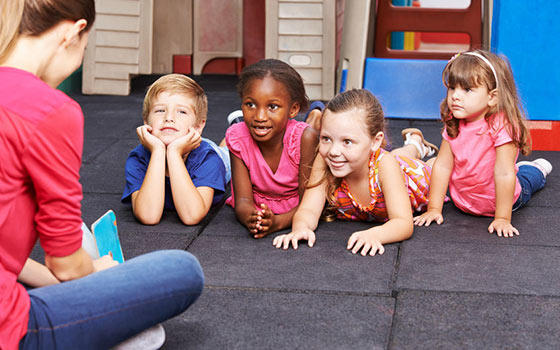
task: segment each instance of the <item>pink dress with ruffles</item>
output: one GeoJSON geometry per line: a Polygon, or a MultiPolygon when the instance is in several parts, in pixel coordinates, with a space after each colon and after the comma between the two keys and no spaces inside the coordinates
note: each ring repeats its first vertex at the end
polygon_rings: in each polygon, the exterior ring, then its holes
{"type": "MultiPolygon", "coordinates": [[[[284,145],[280,161],[276,173],[272,172],[262,155],[258,146],[251,136],[246,123],[237,123],[228,128],[226,135],[226,143],[230,152],[242,160],[249,171],[250,179],[252,185],[254,202],[257,207],[264,203],[276,214],[281,214],[289,211],[299,204],[298,188],[299,184],[299,170],[301,137],[308,124],[290,119],[287,125],[283,140],[284,145]]],[[[233,184],[232,186],[232,196],[227,199],[226,203],[234,207],[233,184]]]]}

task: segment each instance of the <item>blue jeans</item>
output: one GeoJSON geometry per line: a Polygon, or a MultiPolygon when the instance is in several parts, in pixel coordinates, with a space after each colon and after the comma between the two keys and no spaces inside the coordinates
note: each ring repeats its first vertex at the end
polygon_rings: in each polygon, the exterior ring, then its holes
{"type": "Polygon", "coordinates": [[[55,285],[29,290],[31,305],[29,313],[28,331],[20,343],[20,349],[107,349],[150,327],[166,320],[183,312],[198,298],[202,291],[204,277],[199,263],[195,257],[186,251],[174,250],[154,252],[137,257],[115,267],[75,280],[55,285]]]}
{"type": "Polygon", "coordinates": [[[220,157],[222,160],[224,164],[226,172],[226,183],[230,182],[231,178],[231,165],[229,151],[227,147],[225,146],[219,146],[211,140],[206,138],[202,138],[202,141],[203,140],[210,144],[212,147],[220,157]]]}
{"type": "Polygon", "coordinates": [[[543,188],[546,182],[546,179],[541,171],[537,168],[533,166],[529,165],[521,165],[518,170],[517,177],[520,183],[521,187],[521,192],[519,197],[513,206],[513,211],[517,210],[526,204],[531,198],[533,194],[543,188]]]}

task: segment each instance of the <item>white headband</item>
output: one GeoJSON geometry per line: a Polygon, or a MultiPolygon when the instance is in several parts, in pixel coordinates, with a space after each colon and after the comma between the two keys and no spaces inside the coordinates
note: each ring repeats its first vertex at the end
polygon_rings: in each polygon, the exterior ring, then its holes
{"type": "Polygon", "coordinates": [[[496,88],[498,88],[498,78],[497,73],[495,69],[489,60],[482,55],[478,53],[474,52],[460,52],[452,57],[449,62],[453,61],[455,58],[462,54],[474,56],[479,58],[489,66],[492,71],[493,72],[496,83],[496,88]]]}

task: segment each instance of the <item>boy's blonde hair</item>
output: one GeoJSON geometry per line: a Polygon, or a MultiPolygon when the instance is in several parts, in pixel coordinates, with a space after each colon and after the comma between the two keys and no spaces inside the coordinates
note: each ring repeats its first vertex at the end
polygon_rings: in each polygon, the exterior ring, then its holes
{"type": "Polygon", "coordinates": [[[144,98],[142,115],[144,122],[148,122],[148,117],[154,100],[159,94],[164,92],[187,95],[193,98],[195,102],[194,107],[196,118],[196,123],[199,124],[206,121],[208,108],[207,96],[201,86],[192,79],[182,74],[169,74],[161,77],[154,82],[149,88],[144,98]]]}

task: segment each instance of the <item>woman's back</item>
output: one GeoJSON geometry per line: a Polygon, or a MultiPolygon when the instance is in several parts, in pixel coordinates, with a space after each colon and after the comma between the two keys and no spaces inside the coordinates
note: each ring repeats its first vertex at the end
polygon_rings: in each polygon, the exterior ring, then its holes
{"type": "Polygon", "coordinates": [[[12,68],[0,67],[0,122],[2,126],[0,130],[0,222],[0,255],[2,259],[0,266],[0,299],[7,303],[0,307],[0,339],[9,336],[21,337],[17,330],[11,329],[5,323],[22,326],[27,313],[29,302],[24,288],[16,283],[16,279],[39,234],[44,250],[53,255],[67,254],[81,247],[81,213],[80,209],[81,187],[78,180],[81,159],[83,118],[79,106],[61,92],[53,89],[30,73],[12,68]],[[65,229],[65,237],[60,237],[55,248],[49,237],[65,229]],[[57,226],[53,225],[53,218],[57,218],[57,226]],[[8,330],[12,335],[1,334],[8,330]],[[67,215],[60,215],[63,210],[67,215]],[[60,178],[66,179],[61,183],[60,178]]]}

